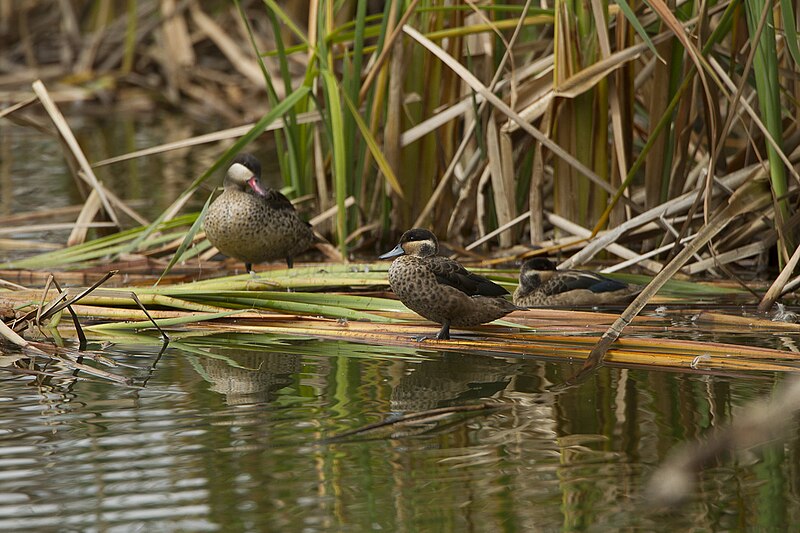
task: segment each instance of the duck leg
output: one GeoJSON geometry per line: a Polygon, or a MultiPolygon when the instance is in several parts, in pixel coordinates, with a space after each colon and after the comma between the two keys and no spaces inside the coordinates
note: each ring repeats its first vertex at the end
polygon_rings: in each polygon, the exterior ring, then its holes
{"type": "Polygon", "coordinates": [[[442,323],[442,327],[436,337],[437,340],[450,340],[450,335],[449,333],[450,321],[446,320],[442,323]]]}

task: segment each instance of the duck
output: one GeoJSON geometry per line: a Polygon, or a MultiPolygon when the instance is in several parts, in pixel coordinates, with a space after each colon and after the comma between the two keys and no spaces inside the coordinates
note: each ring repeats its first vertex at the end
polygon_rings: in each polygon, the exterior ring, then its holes
{"type": "Polygon", "coordinates": [[[628,304],[640,293],[643,287],[614,280],[591,271],[575,270],[558,270],[553,262],[543,257],[535,257],[524,262],[521,268],[518,286],[513,295],[513,300],[516,305],[524,307],[551,306],[582,306],[628,304]]]}
{"type": "Polygon", "coordinates": [[[247,153],[240,153],[232,161],[225,175],[222,194],[210,204],[204,222],[207,239],[223,254],[244,262],[247,271],[253,273],[253,264],[270,260],[285,259],[288,268],[292,268],[294,256],[308,249],[317,239],[310,224],[301,219],[289,199],[277,190],[261,185],[261,165],[257,158],[247,153]]]}
{"type": "Polygon", "coordinates": [[[388,273],[390,287],[404,305],[423,317],[441,325],[436,340],[450,340],[450,327],[467,328],[498,319],[520,308],[504,297],[509,295],[507,290],[484,277],[470,272],[455,260],[438,255],[438,240],[432,232],[421,228],[412,228],[403,233],[398,244],[390,251],[381,255],[381,259],[394,258],[388,273]]]}

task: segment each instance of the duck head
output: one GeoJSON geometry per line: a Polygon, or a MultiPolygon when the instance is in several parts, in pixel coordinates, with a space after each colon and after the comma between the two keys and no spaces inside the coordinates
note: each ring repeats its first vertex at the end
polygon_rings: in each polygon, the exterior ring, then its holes
{"type": "Polygon", "coordinates": [[[259,162],[253,155],[246,153],[241,153],[234,158],[225,176],[223,184],[225,189],[232,188],[247,191],[248,186],[256,195],[263,196],[267,194],[260,182],[261,170],[261,166],[259,162]]]}
{"type": "Polygon", "coordinates": [[[557,270],[555,263],[544,257],[534,257],[524,262],[521,268],[519,280],[522,287],[536,287],[542,283],[543,278],[548,278],[551,274],[547,274],[557,270]]]}
{"type": "Polygon", "coordinates": [[[426,229],[414,228],[405,232],[402,236],[397,246],[390,251],[380,256],[381,259],[386,259],[406,254],[421,257],[427,257],[436,255],[438,251],[438,242],[434,234],[426,229]]]}

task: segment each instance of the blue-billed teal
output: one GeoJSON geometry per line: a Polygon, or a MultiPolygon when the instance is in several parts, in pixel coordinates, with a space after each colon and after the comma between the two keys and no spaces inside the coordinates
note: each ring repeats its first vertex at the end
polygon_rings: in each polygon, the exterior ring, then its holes
{"type": "Polygon", "coordinates": [[[575,270],[557,270],[554,263],[544,257],[536,257],[526,261],[522,266],[519,279],[519,285],[513,295],[514,303],[519,306],[581,306],[626,304],[631,302],[642,289],[641,286],[626,284],[589,271],[575,270]]]}
{"type": "Polygon", "coordinates": [[[438,242],[434,234],[425,229],[415,228],[405,232],[394,249],[379,257],[383,259],[396,257],[389,270],[389,282],[393,291],[407,307],[424,317],[443,326],[435,338],[442,340],[450,339],[449,330],[451,325],[455,327],[471,327],[498,319],[519,308],[503,297],[509,293],[504,288],[481,276],[470,272],[454,260],[437,255],[438,242]]]}
{"type": "Polygon", "coordinates": [[[253,155],[242,153],[234,158],[225,176],[223,193],[213,201],[208,210],[204,223],[207,238],[222,254],[244,261],[247,271],[252,271],[252,264],[274,259],[285,259],[289,268],[293,267],[293,257],[309,248],[317,240],[311,226],[300,218],[290,201],[277,190],[263,187],[260,181],[261,167],[259,162],[253,155]]]}

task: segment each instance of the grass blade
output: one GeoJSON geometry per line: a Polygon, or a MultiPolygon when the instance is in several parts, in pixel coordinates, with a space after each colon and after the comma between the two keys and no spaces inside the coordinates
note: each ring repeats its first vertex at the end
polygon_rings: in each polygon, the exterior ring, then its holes
{"type": "Polygon", "coordinates": [[[199,230],[214,196],[214,191],[211,192],[200,213],[197,217],[182,241],[178,248],[172,256],[169,262],[162,273],[153,285],[158,285],[161,281],[170,271],[175,264],[182,258],[185,251],[193,241],[195,236],[199,230]]]}
{"type": "Polygon", "coordinates": [[[343,117],[341,103],[341,98],[337,82],[332,72],[324,69],[321,73],[325,90],[328,118],[330,122],[329,131],[333,148],[333,172],[336,201],[338,209],[336,222],[337,238],[342,255],[347,258],[347,214],[345,202],[348,195],[347,164],[347,155],[345,151],[345,141],[343,127],[343,117]]]}

